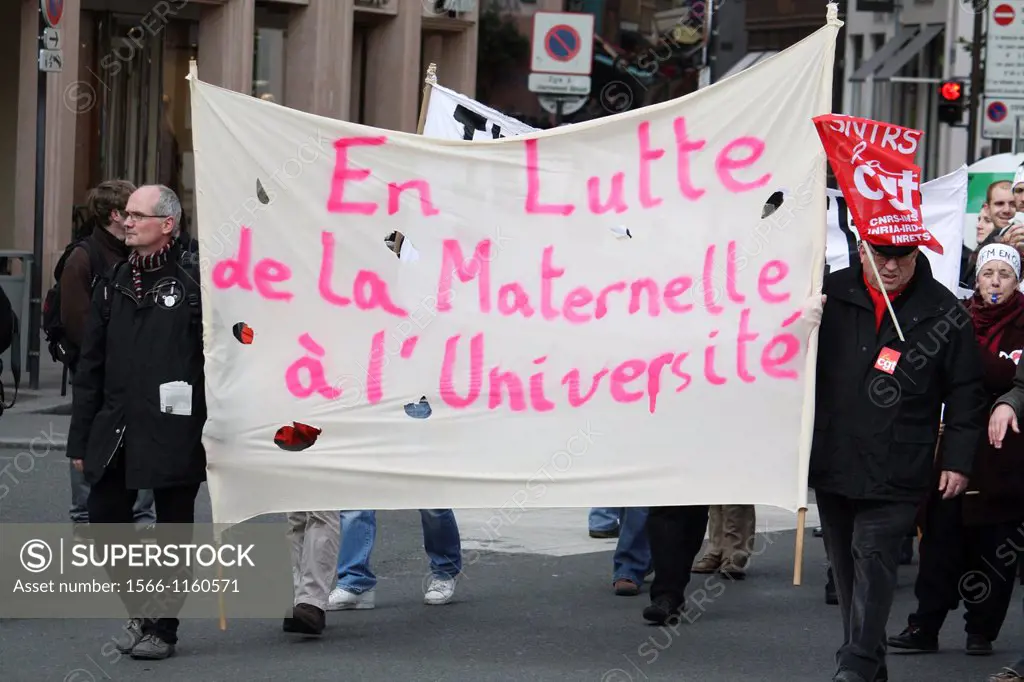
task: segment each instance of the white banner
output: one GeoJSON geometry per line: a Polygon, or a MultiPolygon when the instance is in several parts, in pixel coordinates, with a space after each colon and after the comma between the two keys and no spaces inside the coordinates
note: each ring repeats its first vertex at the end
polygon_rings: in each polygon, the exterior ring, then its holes
{"type": "Polygon", "coordinates": [[[439,85],[431,85],[429,91],[430,97],[423,135],[430,137],[457,140],[482,140],[516,136],[533,132],[537,129],[507,116],[479,102],[439,85]]]}
{"type": "MultiPolygon", "coordinates": [[[[922,208],[925,226],[944,246],[944,254],[940,255],[928,249],[922,249],[930,260],[935,278],[955,293],[959,293],[959,276],[968,186],[968,174],[966,165],[952,173],[922,184],[922,208]]],[[[532,132],[536,130],[481,103],[440,86],[435,86],[429,103],[425,135],[445,139],[492,139],[499,136],[506,137],[532,132]]],[[[852,256],[856,260],[857,233],[840,191],[828,189],[827,262],[833,271],[848,267],[852,256]],[[843,206],[844,218],[840,221],[837,205],[843,206]]]]}
{"type": "MultiPolygon", "coordinates": [[[[959,294],[961,258],[963,243],[963,226],[967,202],[968,180],[967,166],[963,166],[952,173],[922,184],[922,211],[925,228],[942,244],[944,253],[940,254],[925,248],[921,249],[929,259],[935,278],[955,294],[959,294]]],[[[856,245],[858,234],[840,190],[827,189],[828,201],[827,261],[832,271],[845,268],[858,258],[856,245]]]]}
{"type": "Polygon", "coordinates": [[[803,304],[821,286],[825,248],[825,158],[811,119],[830,110],[837,23],[733,78],[677,100],[559,129],[488,141],[441,140],[317,117],[191,79],[203,299],[208,417],[204,434],[214,522],[234,524],[260,514],[293,510],[635,506],[729,503],[770,505],[795,510],[807,504],[806,480],[813,408],[816,335],[799,315],[803,304]],[[762,221],[764,201],[778,187],[796,188],[801,202],[762,221]],[[411,247],[400,260],[384,243],[397,230],[411,247]]]}

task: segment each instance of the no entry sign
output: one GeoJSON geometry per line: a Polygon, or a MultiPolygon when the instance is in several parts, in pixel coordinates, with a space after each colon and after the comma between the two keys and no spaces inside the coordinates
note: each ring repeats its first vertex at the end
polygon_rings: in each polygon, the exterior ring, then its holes
{"type": "Polygon", "coordinates": [[[1014,7],[1008,4],[1000,4],[993,9],[993,19],[995,23],[1001,26],[1008,26],[1013,22],[1016,14],[1014,7]]]}
{"type": "Polygon", "coordinates": [[[567,75],[591,75],[592,69],[594,30],[594,15],[586,13],[556,12],[535,12],[533,20],[533,34],[531,64],[531,72],[567,75]]]}
{"type": "Polygon", "coordinates": [[[52,28],[57,28],[63,16],[65,3],[64,0],[40,0],[40,5],[42,16],[47,25],[52,28]]]}

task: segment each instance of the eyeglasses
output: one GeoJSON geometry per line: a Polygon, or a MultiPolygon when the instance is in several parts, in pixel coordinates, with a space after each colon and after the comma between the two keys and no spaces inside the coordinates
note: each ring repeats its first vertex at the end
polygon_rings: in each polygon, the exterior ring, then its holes
{"type": "Polygon", "coordinates": [[[917,253],[916,251],[902,256],[887,256],[873,251],[872,254],[875,264],[879,266],[884,266],[890,261],[894,261],[897,267],[902,267],[907,265],[916,260],[917,253]]]}
{"type": "Polygon", "coordinates": [[[145,214],[137,212],[126,212],[126,219],[129,219],[135,222],[145,219],[154,218],[164,219],[170,216],[165,215],[155,215],[145,214]]]}

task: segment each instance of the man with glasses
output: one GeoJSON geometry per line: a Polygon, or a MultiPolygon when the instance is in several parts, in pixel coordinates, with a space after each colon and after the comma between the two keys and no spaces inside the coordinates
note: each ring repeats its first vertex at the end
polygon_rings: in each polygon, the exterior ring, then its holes
{"type": "MultiPolygon", "coordinates": [[[[155,535],[159,544],[187,544],[192,541],[195,499],[206,476],[206,458],[201,439],[206,416],[204,361],[196,242],[180,235],[181,206],[174,192],[163,186],[142,186],[130,195],[126,206],[125,241],[130,255],[113,268],[109,279],[96,288],[74,379],[73,410],[66,454],[91,486],[88,509],[96,546],[132,543],[123,526],[132,523],[132,510],[138,490],[153,490],[157,520],[155,535]]],[[[184,592],[154,595],[121,590],[120,595],[130,615],[126,640],[118,643],[118,652],[142,659],[165,659],[174,652],[184,592]]],[[[141,579],[190,580],[191,571],[176,567],[172,576],[119,564],[106,569],[112,580],[124,585],[141,579]]]]}
{"type": "Polygon", "coordinates": [[[859,243],[860,262],[826,277],[823,293],[827,296],[819,329],[814,432],[808,483],[814,490],[843,620],[844,642],[837,652],[835,682],[875,682],[887,679],[885,629],[896,588],[900,546],[914,523],[919,503],[926,498],[939,468],[938,488],[947,499],[964,492],[986,416],[980,352],[967,311],[951,292],[934,279],[927,257],[914,246],[859,243]],[[945,426],[937,463],[935,449],[943,404],[945,426]],[[901,340],[888,310],[887,298],[904,336],[901,340]]]}

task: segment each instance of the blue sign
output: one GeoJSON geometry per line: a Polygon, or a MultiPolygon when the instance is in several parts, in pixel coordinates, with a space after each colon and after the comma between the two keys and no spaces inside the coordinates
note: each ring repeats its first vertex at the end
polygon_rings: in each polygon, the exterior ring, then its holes
{"type": "Polygon", "coordinates": [[[990,104],[987,109],[987,114],[990,120],[997,123],[1002,121],[1007,117],[1008,111],[1006,105],[997,101],[990,104]]]}
{"type": "Polygon", "coordinates": [[[544,40],[545,49],[549,57],[560,62],[569,62],[579,54],[581,47],[581,39],[575,28],[565,24],[552,27],[547,33],[544,40]]]}

